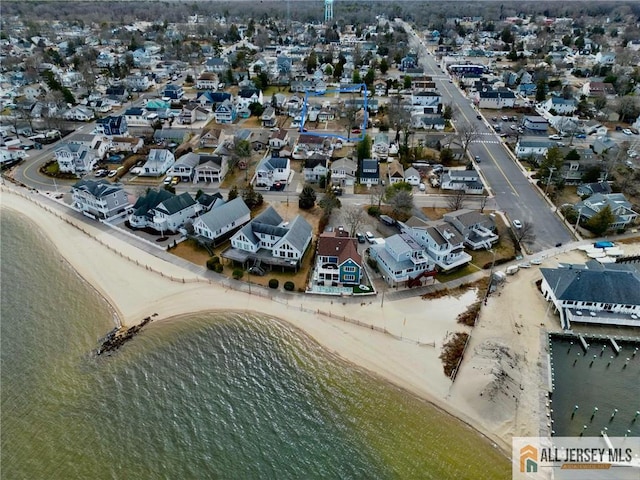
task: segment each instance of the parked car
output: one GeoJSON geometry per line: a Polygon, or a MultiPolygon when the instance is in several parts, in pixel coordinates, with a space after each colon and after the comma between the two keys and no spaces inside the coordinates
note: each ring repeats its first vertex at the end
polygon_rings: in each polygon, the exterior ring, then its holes
{"type": "Polygon", "coordinates": [[[548,139],[549,138],[551,140],[561,140],[562,138],[561,136],[557,134],[552,134],[554,135],[549,135],[548,139]]]}
{"type": "Polygon", "coordinates": [[[426,191],[426,185],[424,183],[420,183],[419,186],[419,190],[422,192],[426,191]]]}
{"type": "Polygon", "coordinates": [[[522,227],[522,225],[521,221],[516,219],[517,220],[513,220],[513,226],[517,229],[523,228],[522,227]]]}
{"type": "Polygon", "coordinates": [[[107,176],[108,173],[110,173],[106,170],[104,169],[100,169],[95,172],[95,176],[99,178],[107,176]]]}
{"type": "Polygon", "coordinates": [[[482,120],[483,119],[482,115],[478,114],[477,116],[476,114],[476,118],[479,120],[482,120]]]}
{"type": "Polygon", "coordinates": [[[507,116],[503,116],[502,115],[501,120],[506,122],[509,121],[509,117],[507,116]]]}
{"type": "Polygon", "coordinates": [[[620,125],[616,125],[615,127],[615,131],[622,131],[622,127],[620,125]]]}
{"type": "Polygon", "coordinates": [[[172,177],[171,176],[167,176],[163,181],[163,183],[166,187],[166,185],[171,185],[172,179],[172,177]]]}
{"type": "Polygon", "coordinates": [[[586,138],[586,135],[583,133],[582,133],[575,135],[575,138],[578,139],[582,139],[586,138]]]}
{"type": "Polygon", "coordinates": [[[362,233],[358,232],[356,234],[356,238],[359,244],[360,243],[365,243],[366,240],[364,235],[362,233]]]}
{"type": "Polygon", "coordinates": [[[630,130],[626,128],[622,130],[622,133],[626,135],[632,135],[632,134],[631,130],[630,130]]]}
{"type": "Polygon", "coordinates": [[[379,216],[380,221],[389,226],[392,226],[396,224],[396,221],[392,218],[386,215],[380,215],[380,218],[379,216]]]}
{"type": "Polygon", "coordinates": [[[633,134],[638,135],[640,134],[640,131],[638,129],[631,127],[629,127],[629,129],[633,134]]]}
{"type": "Polygon", "coordinates": [[[480,156],[476,155],[475,158],[475,162],[477,163],[481,163],[481,161],[480,156]]]}
{"type": "Polygon", "coordinates": [[[180,179],[181,178],[173,176],[171,180],[171,185],[175,186],[176,185],[180,182],[180,179]]]}
{"type": "Polygon", "coordinates": [[[369,231],[365,232],[365,237],[368,242],[372,244],[374,243],[374,239],[375,239],[374,235],[369,231]]]}

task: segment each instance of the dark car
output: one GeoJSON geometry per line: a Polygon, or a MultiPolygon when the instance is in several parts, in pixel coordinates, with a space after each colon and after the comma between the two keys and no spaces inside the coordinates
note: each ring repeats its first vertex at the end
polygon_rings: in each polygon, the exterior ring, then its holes
{"type": "Polygon", "coordinates": [[[356,238],[359,244],[360,243],[365,243],[366,240],[364,235],[362,233],[358,232],[357,234],[356,232],[356,238]]]}
{"type": "Polygon", "coordinates": [[[479,120],[482,120],[482,115],[478,114],[477,116],[476,114],[476,118],[479,120]]]}
{"type": "Polygon", "coordinates": [[[629,127],[629,129],[632,133],[636,135],[640,134],[640,131],[639,130],[635,128],[629,127]]]}
{"type": "Polygon", "coordinates": [[[622,131],[622,127],[620,125],[616,125],[615,127],[615,131],[622,131]]]}
{"type": "Polygon", "coordinates": [[[281,191],[283,190],[285,185],[279,181],[271,186],[271,190],[274,191],[281,191]]]}

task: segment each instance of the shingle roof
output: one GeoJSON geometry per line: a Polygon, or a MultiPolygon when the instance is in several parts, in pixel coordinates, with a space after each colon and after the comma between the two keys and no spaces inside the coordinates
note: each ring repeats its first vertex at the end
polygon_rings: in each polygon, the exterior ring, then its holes
{"type": "Polygon", "coordinates": [[[317,254],[321,256],[338,256],[338,264],[341,264],[350,258],[360,266],[362,260],[360,255],[357,251],[357,246],[356,239],[343,236],[339,236],[334,232],[327,232],[320,235],[317,247],[317,254]]]}
{"type": "Polygon", "coordinates": [[[156,190],[151,189],[147,193],[147,194],[139,197],[133,207],[135,216],[143,216],[150,210],[154,208],[162,202],[171,198],[174,194],[164,189],[156,190]]]}
{"type": "Polygon", "coordinates": [[[81,180],[72,186],[73,189],[86,191],[96,198],[100,198],[116,192],[123,189],[123,184],[113,183],[102,179],[97,181],[89,180],[81,180]]]}
{"type": "Polygon", "coordinates": [[[208,212],[200,216],[198,220],[204,223],[210,231],[215,232],[244,216],[248,215],[250,211],[242,198],[238,197],[229,202],[219,205],[221,206],[214,205],[214,208],[208,212]]]}
{"type": "Polygon", "coordinates": [[[164,212],[169,215],[172,215],[187,208],[191,207],[197,203],[195,201],[187,191],[181,194],[174,196],[160,203],[156,208],[156,210],[164,212]]]}
{"type": "Polygon", "coordinates": [[[285,236],[286,240],[297,249],[302,253],[306,244],[311,237],[312,233],[312,228],[305,218],[298,214],[293,220],[289,226],[288,231],[285,236]]]}

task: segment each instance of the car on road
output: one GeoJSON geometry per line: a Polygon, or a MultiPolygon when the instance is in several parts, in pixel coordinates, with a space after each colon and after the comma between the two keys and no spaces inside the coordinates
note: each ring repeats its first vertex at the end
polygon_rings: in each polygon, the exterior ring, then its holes
{"type": "Polygon", "coordinates": [[[482,115],[478,114],[477,116],[476,114],[476,118],[479,120],[482,120],[483,119],[482,115]]]}
{"type": "Polygon", "coordinates": [[[506,122],[509,121],[509,117],[507,116],[503,116],[502,115],[501,120],[506,122]]]}
{"type": "Polygon", "coordinates": [[[284,188],[285,186],[286,185],[280,182],[277,182],[271,186],[271,190],[274,191],[282,191],[284,188]]]}
{"type": "Polygon", "coordinates": [[[622,131],[622,127],[620,125],[616,125],[615,127],[615,131],[622,131]]]}
{"type": "Polygon", "coordinates": [[[419,189],[421,192],[425,192],[426,190],[426,185],[423,183],[419,183],[419,189]]]}
{"type": "Polygon", "coordinates": [[[622,133],[626,135],[632,135],[632,134],[631,130],[625,128],[625,129],[622,130],[622,133]]]}
{"type": "Polygon", "coordinates": [[[561,136],[557,134],[552,134],[554,135],[550,135],[547,137],[551,140],[561,140],[562,138],[561,136]]]}
{"type": "Polygon", "coordinates": [[[374,243],[374,239],[375,239],[374,235],[369,231],[365,232],[365,237],[368,242],[372,244],[374,243]]]}
{"type": "Polygon", "coordinates": [[[175,186],[176,185],[180,182],[180,178],[176,176],[173,176],[171,180],[171,185],[175,186]]]}
{"type": "Polygon", "coordinates": [[[586,137],[587,136],[583,133],[582,133],[575,135],[575,138],[578,139],[585,139],[586,137]]]}
{"type": "Polygon", "coordinates": [[[635,135],[639,135],[640,133],[640,131],[638,129],[631,127],[629,127],[629,130],[635,135]]]}
{"type": "Polygon", "coordinates": [[[515,124],[511,124],[513,125],[510,125],[510,129],[515,131],[517,130],[517,126],[515,124]]]}
{"type": "Polygon", "coordinates": [[[477,163],[481,163],[481,161],[480,156],[476,155],[475,158],[475,162],[477,163]]]}
{"type": "Polygon", "coordinates": [[[396,221],[392,218],[386,215],[379,215],[381,216],[379,218],[381,222],[389,226],[394,226],[396,223],[396,221]]]}
{"type": "Polygon", "coordinates": [[[118,170],[110,170],[107,176],[110,178],[112,178],[116,176],[118,172],[118,170]]]}
{"type": "Polygon", "coordinates": [[[98,178],[104,177],[108,175],[109,171],[104,169],[100,169],[95,172],[95,176],[98,178]]]}
{"type": "Polygon", "coordinates": [[[172,177],[171,176],[167,176],[163,181],[163,184],[166,186],[171,185],[172,179],[172,177]]]}
{"type": "Polygon", "coordinates": [[[522,222],[520,220],[517,219],[512,221],[513,225],[516,229],[518,229],[522,228],[522,222]]]}
{"type": "Polygon", "coordinates": [[[356,234],[356,238],[358,242],[359,243],[364,244],[366,240],[365,237],[362,233],[358,232],[356,234]]]}

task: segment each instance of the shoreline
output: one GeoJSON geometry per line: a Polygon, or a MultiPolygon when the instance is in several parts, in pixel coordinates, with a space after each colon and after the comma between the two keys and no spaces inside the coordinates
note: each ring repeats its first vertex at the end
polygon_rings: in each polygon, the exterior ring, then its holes
{"type": "Polygon", "coordinates": [[[471,329],[456,323],[456,316],[476,299],[475,291],[468,292],[470,299],[446,297],[435,300],[423,300],[419,297],[385,302],[384,306],[368,298],[359,304],[345,302],[339,298],[278,298],[278,292],[273,292],[272,298],[236,290],[157,257],[87,222],[77,220],[54,207],[55,215],[41,205],[48,203],[39,194],[2,188],[2,206],[25,216],[38,227],[75,271],[104,299],[123,325],[132,326],[152,315],[153,322],[183,321],[182,317],[205,312],[250,312],[284,322],[320,344],[327,352],[361,368],[455,417],[509,456],[511,436],[538,436],[541,407],[538,403],[539,377],[536,365],[541,355],[539,336],[542,324],[547,331],[558,330],[553,317],[524,325],[513,320],[513,316],[535,319],[536,312],[543,315],[547,304],[540,296],[533,294],[524,302],[517,290],[531,287],[536,269],[530,269],[508,279],[516,295],[493,294],[482,310],[454,384],[444,375],[439,357],[440,349],[447,334],[471,329]],[[514,409],[513,399],[499,390],[505,386],[496,384],[495,367],[502,368],[500,355],[486,355],[486,342],[506,345],[507,349],[523,351],[513,368],[520,371],[520,392],[514,409]],[[498,389],[497,396],[490,398],[481,395],[489,387],[498,389]],[[360,319],[371,328],[344,321],[341,317],[360,319]],[[520,408],[527,414],[518,415],[520,408]]]}

